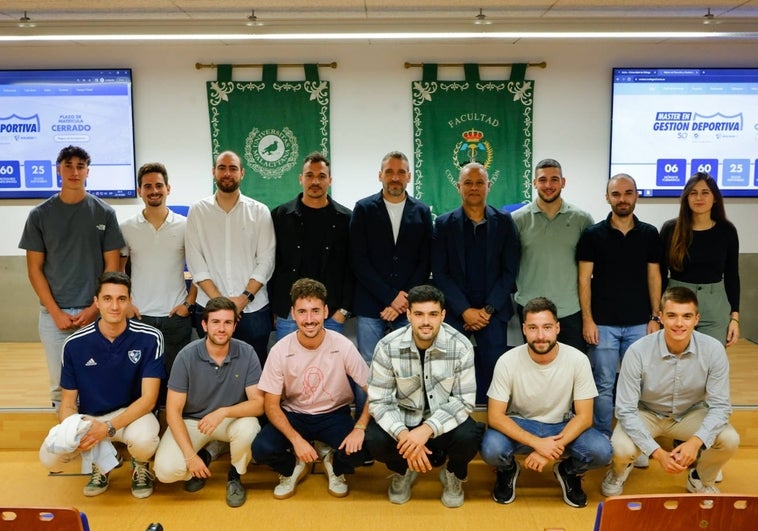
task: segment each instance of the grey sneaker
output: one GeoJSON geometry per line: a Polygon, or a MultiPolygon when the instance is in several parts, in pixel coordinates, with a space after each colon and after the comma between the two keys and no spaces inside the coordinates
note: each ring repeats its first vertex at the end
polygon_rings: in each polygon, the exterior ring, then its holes
{"type": "Polygon", "coordinates": [[[612,467],[607,472],[601,484],[601,493],[605,496],[617,496],[622,494],[624,484],[628,477],[633,467],[630,463],[621,475],[617,475],[612,467]]]}
{"type": "Polygon", "coordinates": [[[332,461],[333,461],[334,452],[332,449],[322,461],[328,480],[328,492],[333,496],[339,498],[347,496],[349,491],[349,488],[345,478],[344,474],[338,476],[334,473],[332,461]]]}
{"type": "Polygon", "coordinates": [[[694,468],[689,471],[686,488],[691,493],[714,494],[720,493],[720,490],[714,485],[704,485],[702,481],[699,477],[694,477],[698,474],[694,468]]]}
{"type": "Polygon", "coordinates": [[[189,479],[185,481],[184,480],[183,489],[188,492],[196,492],[204,488],[207,479],[193,476],[189,479]]]}
{"type": "Polygon", "coordinates": [[[633,463],[634,468],[645,469],[649,467],[649,458],[648,456],[644,454],[639,454],[633,463]]]}
{"type": "Polygon", "coordinates": [[[442,504],[449,508],[454,508],[462,506],[464,501],[464,494],[462,486],[462,482],[465,481],[458,478],[455,474],[451,472],[445,467],[440,470],[440,480],[443,486],[443,492],[441,498],[442,504]]]}
{"type": "Polygon", "coordinates": [[[131,458],[132,471],[131,486],[131,492],[134,497],[140,499],[148,497],[153,493],[154,483],[154,475],[149,470],[147,462],[141,462],[137,461],[133,458],[131,458]]]}
{"type": "Polygon", "coordinates": [[[409,469],[408,469],[404,475],[396,473],[392,474],[391,479],[391,483],[388,492],[389,501],[396,504],[403,504],[410,500],[411,496],[411,488],[414,481],[416,480],[418,473],[409,469]]]}
{"type": "Polygon", "coordinates": [[[84,486],[83,493],[84,495],[90,497],[99,495],[105,492],[109,486],[109,476],[101,472],[97,466],[93,464],[92,466],[92,470],[89,482],[84,486]]]}
{"type": "Polygon", "coordinates": [[[306,463],[298,459],[294,468],[292,475],[288,476],[279,475],[280,483],[274,488],[274,497],[277,499],[285,499],[294,495],[296,486],[307,474],[307,470],[306,463]]]}
{"type": "Polygon", "coordinates": [[[235,479],[227,482],[226,491],[226,502],[229,507],[240,507],[246,502],[246,492],[244,487],[242,484],[240,479],[235,479]]]}

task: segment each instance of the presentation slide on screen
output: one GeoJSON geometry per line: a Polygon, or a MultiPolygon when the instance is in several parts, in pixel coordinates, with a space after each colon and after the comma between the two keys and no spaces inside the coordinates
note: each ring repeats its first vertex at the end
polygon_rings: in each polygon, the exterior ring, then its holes
{"type": "Polygon", "coordinates": [[[716,179],[725,195],[758,195],[758,71],[710,70],[681,71],[616,71],[614,77],[611,153],[611,174],[628,173],[635,178],[643,196],[678,195],[689,176],[698,171],[707,172],[716,179]]]}
{"type": "Polygon", "coordinates": [[[21,71],[0,74],[0,198],[19,197],[46,197],[60,189],[60,180],[56,171],[55,158],[63,147],[74,145],[84,148],[92,158],[89,175],[86,186],[89,191],[105,197],[134,197],[135,183],[131,81],[123,76],[115,77],[112,73],[99,76],[90,71],[76,71],[56,72],[52,79],[35,79],[34,75],[41,76],[38,71],[30,78],[21,71]]]}

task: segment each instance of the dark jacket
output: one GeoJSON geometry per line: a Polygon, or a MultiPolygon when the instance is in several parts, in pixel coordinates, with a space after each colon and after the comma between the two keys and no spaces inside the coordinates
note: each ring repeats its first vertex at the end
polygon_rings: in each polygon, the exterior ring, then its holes
{"type": "Polygon", "coordinates": [[[381,192],[356,202],[350,225],[350,251],[352,268],[356,278],[355,295],[353,309],[356,315],[375,318],[390,304],[400,291],[407,291],[411,288],[429,282],[431,242],[433,232],[430,207],[408,195],[404,207],[397,242],[394,241],[391,222],[381,192]]]}
{"type": "Polygon", "coordinates": [[[301,277],[300,271],[305,260],[317,260],[319,264],[319,275],[314,279],[323,283],[327,290],[327,303],[331,315],[341,308],[351,311],[354,289],[354,279],[349,262],[349,225],[352,211],[328,197],[328,206],[324,207],[332,213],[333,221],[328,227],[327,244],[319,256],[304,256],[303,251],[304,228],[302,215],[299,207],[303,194],[299,193],[298,197],[273,209],[272,214],[276,237],[276,256],[274,273],[268,285],[270,302],[274,314],[288,316],[291,308],[290,290],[293,283],[301,277]]]}
{"type": "MultiPolygon", "coordinates": [[[[485,275],[486,301],[485,305],[492,305],[495,309],[494,317],[506,324],[514,313],[510,296],[515,284],[515,279],[520,256],[520,245],[516,227],[509,213],[486,206],[487,247],[485,275]]],[[[462,206],[436,218],[432,252],[432,272],[435,283],[445,295],[447,312],[446,320],[453,324],[460,321],[463,311],[470,307],[464,288],[466,281],[463,222],[465,217],[462,206]]]]}

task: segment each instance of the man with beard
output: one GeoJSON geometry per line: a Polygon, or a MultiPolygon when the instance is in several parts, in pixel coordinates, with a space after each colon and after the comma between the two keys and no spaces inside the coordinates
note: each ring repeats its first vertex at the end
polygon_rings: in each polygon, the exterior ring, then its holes
{"type": "Polygon", "coordinates": [[[372,455],[393,472],[388,493],[390,503],[403,504],[410,500],[412,485],[419,473],[426,473],[447,460],[447,465],[439,471],[443,490],[441,501],[447,508],[460,507],[464,501],[463,483],[467,478],[468,465],[477,452],[485,426],[471,418],[476,390],[473,347],[468,339],[444,321],[445,315],[445,296],[435,286],[423,285],[409,289],[407,317],[410,324],[389,334],[378,342],[372,363],[369,384],[369,408],[374,420],[369,425],[366,436],[366,443],[372,455]]]}
{"type": "Polygon", "coordinates": [[[475,364],[477,391],[476,404],[486,403],[486,390],[489,386],[496,361],[507,348],[507,325],[514,312],[510,296],[514,286],[519,258],[519,243],[515,225],[509,213],[500,211],[487,204],[487,197],[492,184],[484,166],[478,163],[468,163],[460,169],[457,188],[461,198],[461,207],[438,217],[435,222],[432,250],[432,274],[434,282],[444,294],[447,301],[446,321],[463,334],[475,341],[475,364]]]}
{"type": "Polygon", "coordinates": [[[190,311],[197,294],[197,286],[192,284],[188,293],[184,275],[185,259],[185,240],[186,218],[171,211],[166,205],[166,200],[171,191],[165,166],[160,163],[146,163],[139,168],[137,177],[138,193],[146,207],[138,214],[120,224],[127,245],[121,250],[121,268],[123,272],[129,259],[133,292],[132,310],[134,317],[161,330],[164,338],[164,359],[169,375],[174,360],[181,349],[190,342],[192,330],[190,311]]]}
{"type": "Polygon", "coordinates": [[[577,285],[577,265],[575,255],[576,245],[583,230],[595,222],[590,215],[560,198],[566,183],[560,163],[553,159],[545,159],[537,163],[533,183],[538,195],[536,199],[513,213],[513,219],[517,227],[521,245],[521,255],[516,284],[515,299],[519,316],[523,315],[522,308],[529,300],[541,296],[547,297],[556,304],[561,325],[558,340],[584,352],[586,348],[582,333],[582,320],[577,285]]]}
{"type": "Polygon", "coordinates": [[[349,227],[351,211],[334,200],[327,194],[332,181],[329,161],[320,153],[311,153],[305,158],[299,178],[302,191],[296,198],[275,208],[272,212],[272,217],[277,241],[274,273],[269,284],[271,305],[276,321],[276,341],[297,329],[296,321],[290,314],[291,301],[289,294],[292,283],[301,278],[311,278],[322,282],[327,290],[327,304],[331,311],[324,324],[327,328],[341,333],[352,308],[354,281],[349,262],[349,227]]]}
{"type": "Polygon", "coordinates": [[[612,451],[608,438],[592,427],[593,399],[597,393],[588,359],[581,351],[556,341],[560,330],[556,307],[549,299],[538,297],[524,305],[523,330],[527,343],[510,350],[498,360],[489,392],[488,429],[484,436],[480,452],[484,461],[496,468],[496,479],[492,499],[505,505],[515,500],[515,484],[521,468],[513,454],[525,454],[524,467],[541,472],[550,461],[556,461],[553,471],[562,489],[564,502],[573,507],[587,506],[587,498],[580,484],[585,471],[606,466],[611,461],[612,451]]]}
{"type": "Polygon", "coordinates": [[[594,403],[594,426],[610,438],[612,429],[613,403],[617,367],[627,348],[638,339],[660,329],[657,314],[661,292],[660,262],[662,247],[657,229],[652,225],[642,222],[633,214],[638,196],[636,182],[629,175],[619,174],[612,177],[607,184],[606,199],[612,210],[606,219],[591,226],[583,232],[577,245],[578,283],[583,325],[583,337],[589,346],[588,352],[598,393],[594,403]]]}
{"type": "Polygon", "coordinates": [[[155,474],[160,481],[167,483],[199,477],[203,483],[210,475],[208,454],[201,449],[210,441],[229,442],[231,458],[226,491],[226,503],[232,507],[239,507],[245,502],[246,494],[240,476],[245,473],[252,456],[251,445],[260,428],[257,417],[263,414],[263,393],[256,388],[262,371],[258,358],[250,345],[231,337],[237,322],[238,306],[226,297],[209,299],[205,307],[202,322],[207,337],[192,342],[179,353],[169,378],[166,414],[168,428],[160,442],[155,459],[155,474]]]}
{"type": "MultiPolygon", "coordinates": [[[[217,156],[213,170],[216,193],[193,204],[188,214],[185,243],[188,267],[195,283],[199,287],[195,315],[202,315],[205,303],[211,298],[225,296],[235,303],[241,314],[233,336],[252,345],[263,367],[265,362],[271,326],[271,315],[266,285],[274,269],[276,239],[269,209],[263,204],[240,193],[239,187],[245,173],[240,157],[232,151],[224,151],[217,156]]],[[[205,331],[196,323],[198,334],[203,337],[205,331]]]]}
{"type": "Polygon", "coordinates": [[[274,489],[275,499],[285,499],[294,495],[297,484],[308,474],[309,464],[321,459],[328,481],[328,492],[335,497],[348,496],[348,485],[343,474],[349,474],[368,457],[362,445],[369,416],[368,409],[364,408],[356,422],[351,415],[350,404],[354,398],[348,376],[365,391],[369,368],[351,341],[341,334],[325,328],[324,321],[329,314],[326,289],[322,283],[307,277],[295,282],[291,289],[291,312],[298,328],[273,345],[258,386],[264,393],[265,412],[269,422],[253,442],[253,456],[257,463],[266,464],[280,474],[279,483],[274,489]]]}

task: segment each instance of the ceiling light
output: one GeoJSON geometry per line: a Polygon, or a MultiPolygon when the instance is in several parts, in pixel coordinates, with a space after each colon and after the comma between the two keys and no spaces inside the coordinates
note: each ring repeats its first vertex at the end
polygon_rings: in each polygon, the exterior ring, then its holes
{"type": "Polygon", "coordinates": [[[481,25],[488,25],[492,23],[491,21],[486,19],[488,18],[486,16],[483,12],[482,8],[480,8],[478,13],[475,17],[475,19],[474,24],[481,25]]]}
{"type": "Polygon", "coordinates": [[[18,27],[23,28],[32,28],[36,26],[36,23],[34,23],[25,10],[23,16],[19,18],[18,27]]]}
{"type": "Polygon", "coordinates": [[[707,12],[703,17],[703,24],[709,25],[710,24],[716,24],[715,17],[712,13],[710,8],[707,8],[707,12]]]}
{"type": "Polygon", "coordinates": [[[258,21],[258,19],[256,15],[254,10],[253,9],[251,15],[247,16],[247,19],[246,26],[252,27],[257,26],[262,26],[263,24],[262,22],[258,21]]]}

